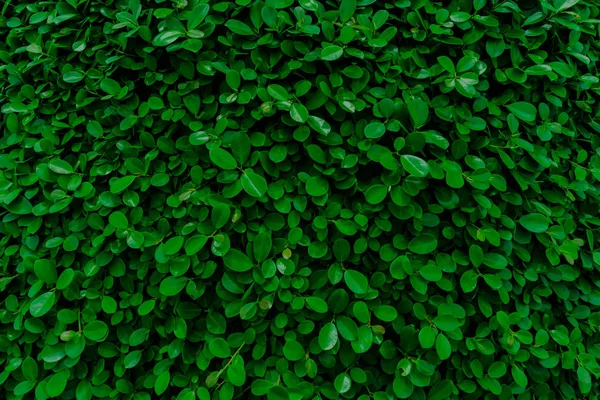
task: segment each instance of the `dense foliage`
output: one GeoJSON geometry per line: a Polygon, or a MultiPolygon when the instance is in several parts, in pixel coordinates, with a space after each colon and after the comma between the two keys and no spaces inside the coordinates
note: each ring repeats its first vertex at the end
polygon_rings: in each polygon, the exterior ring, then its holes
{"type": "Polygon", "coordinates": [[[1,5],[0,42],[0,399],[283,399],[597,399],[600,392],[600,238],[599,7],[593,0],[395,0],[243,0],[218,2],[205,0],[7,0],[1,5]]]}

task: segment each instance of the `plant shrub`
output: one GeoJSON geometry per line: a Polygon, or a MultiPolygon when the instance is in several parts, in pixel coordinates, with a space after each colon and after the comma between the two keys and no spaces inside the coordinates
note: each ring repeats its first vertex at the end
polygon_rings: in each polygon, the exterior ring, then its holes
{"type": "Polygon", "coordinates": [[[0,145],[0,397],[6,399],[261,399],[597,399],[600,349],[599,152],[598,4],[594,1],[564,0],[385,1],[365,0],[244,0],[216,2],[201,0],[77,0],[33,2],[7,0],[0,13],[0,95],[2,134],[0,145]]]}

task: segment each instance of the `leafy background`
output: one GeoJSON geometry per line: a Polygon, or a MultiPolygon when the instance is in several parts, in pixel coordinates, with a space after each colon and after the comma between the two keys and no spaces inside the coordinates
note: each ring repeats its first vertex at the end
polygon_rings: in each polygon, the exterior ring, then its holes
{"type": "Polygon", "coordinates": [[[0,95],[2,134],[0,145],[0,397],[8,399],[292,399],[597,399],[600,346],[599,147],[598,2],[589,0],[515,1],[344,0],[128,1],[67,0],[42,2],[5,0],[0,11],[0,95]]]}

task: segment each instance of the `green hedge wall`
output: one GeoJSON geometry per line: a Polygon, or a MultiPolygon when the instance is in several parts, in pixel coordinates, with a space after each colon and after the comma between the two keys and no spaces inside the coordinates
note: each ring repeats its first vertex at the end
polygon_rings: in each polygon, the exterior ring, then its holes
{"type": "Polygon", "coordinates": [[[4,0],[0,14],[0,399],[326,400],[461,399],[598,399],[600,371],[600,155],[599,2],[591,0],[393,0],[241,0],[220,2],[205,0],[4,0]]]}

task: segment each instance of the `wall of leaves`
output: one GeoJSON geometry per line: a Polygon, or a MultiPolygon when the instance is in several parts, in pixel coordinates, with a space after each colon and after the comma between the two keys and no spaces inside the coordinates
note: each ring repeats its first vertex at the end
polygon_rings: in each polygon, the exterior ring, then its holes
{"type": "Polygon", "coordinates": [[[597,399],[600,393],[600,236],[599,5],[593,0],[234,0],[4,0],[0,8],[0,393],[2,399],[58,399],[294,400],[597,399]]]}

